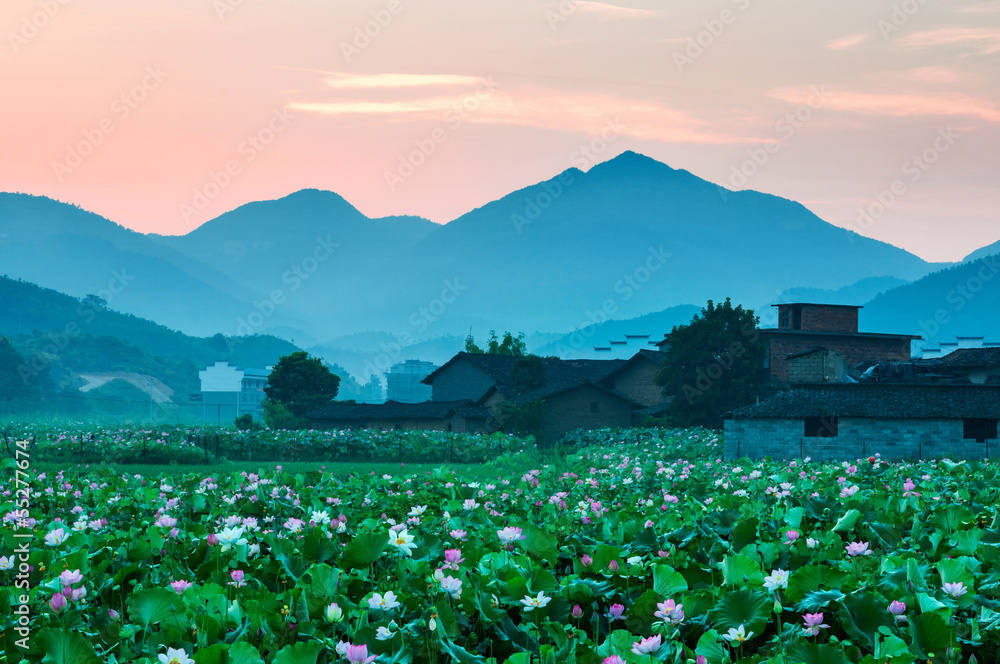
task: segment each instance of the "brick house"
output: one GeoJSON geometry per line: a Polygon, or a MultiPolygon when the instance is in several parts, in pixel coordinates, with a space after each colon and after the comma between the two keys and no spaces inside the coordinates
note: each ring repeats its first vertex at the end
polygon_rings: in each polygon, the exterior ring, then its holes
{"type": "Polygon", "coordinates": [[[997,438],[997,424],[1000,417],[1000,387],[951,385],[829,385],[795,387],[756,404],[737,409],[726,415],[724,427],[724,455],[731,459],[743,457],[785,459],[810,457],[814,460],[851,460],[879,454],[886,460],[933,458],[986,458],[1000,456],[997,438]]]}
{"type": "Polygon", "coordinates": [[[782,384],[792,382],[789,372],[790,363],[808,351],[821,350],[839,355],[848,368],[867,362],[905,362],[911,358],[911,341],[921,338],[914,335],[871,333],[858,332],[858,311],[861,306],[804,303],[774,304],[778,309],[779,327],[759,329],[761,341],[766,346],[765,367],[766,382],[782,384]]]}

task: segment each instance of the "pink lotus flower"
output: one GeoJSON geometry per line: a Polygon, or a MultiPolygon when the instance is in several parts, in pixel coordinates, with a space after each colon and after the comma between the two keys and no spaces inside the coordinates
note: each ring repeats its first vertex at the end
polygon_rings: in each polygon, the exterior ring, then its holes
{"type": "Polygon", "coordinates": [[[192,586],[192,582],[184,580],[180,580],[176,581],[173,581],[169,584],[171,588],[179,595],[192,586]]]}
{"type": "Polygon", "coordinates": [[[622,605],[617,603],[610,606],[607,614],[606,615],[610,622],[613,622],[617,620],[624,620],[624,615],[625,607],[622,605]]]}
{"type": "Polygon", "coordinates": [[[586,567],[590,567],[593,563],[593,560],[591,556],[587,554],[584,554],[581,559],[581,564],[586,567]]]}
{"type": "Polygon", "coordinates": [[[219,537],[213,533],[208,535],[207,540],[207,544],[210,546],[215,546],[219,544],[219,537]]]}
{"type": "Polygon", "coordinates": [[[903,484],[903,497],[915,496],[919,496],[920,493],[913,491],[916,487],[915,483],[908,477],[903,484]]]}
{"type": "Polygon", "coordinates": [[[118,620],[120,617],[120,613],[113,609],[109,609],[108,611],[108,615],[109,619],[113,622],[118,620]]]}
{"type": "Polygon", "coordinates": [[[873,553],[869,546],[869,542],[852,542],[845,546],[847,555],[853,557],[861,555],[867,556],[873,553]]]}
{"type": "Polygon", "coordinates": [[[632,645],[631,652],[637,655],[650,655],[655,652],[658,651],[661,645],[661,635],[656,635],[652,637],[642,639],[637,643],[632,645]]]}
{"type": "Polygon", "coordinates": [[[664,602],[657,604],[658,611],[654,613],[654,616],[669,623],[678,623],[684,620],[683,604],[676,604],[673,599],[669,599],[664,602]]]}
{"type": "Polygon", "coordinates": [[[231,573],[231,578],[234,580],[228,584],[237,587],[243,587],[247,585],[245,581],[245,573],[241,570],[233,570],[231,573]]]}
{"type": "Polygon", "coordinates": [[[347,644],[344,653],[348,661],[352,664],[368,664],[376,659],[376,655],[368,656],[368,650],[366,645],[358,645],[358,646],[347,644]]]}
{"type": "Polygon", "coordinates": [[[968,592],[968,588],[961,582],[957,582],[953,583],[944,583],[942,587],[943,591],[949,596],[955,599],[960,598],[968,592]]]}
{"type": "Polygon", "coordinates": [[[626,664],[624,659],[617,655],[613,655],[606,658],[602,661],[602,664],[626,664]]]}
{"type": "Polygon", "coordinates": [[[804,633],[807,636],[817,636],[820,632],[821,629],[827,629],[831,626],[823,623],[823,613],[819,613],[811,614],[807,613],[802,616],[805,624],[804,633]]]}
{"type": "Polygon", "coordinates": [[[65,569],[59,576],[60,582],[65,586],[70,586],[79,583],[83,580],[83,575],[81,574],[79,569],[71,571],[65,569]]]}
{"type": "Polygon", "coordinates": [[[798,531],[794,530],[789,530],[785,532],[785,536],[787,543],[791,543],[797,540],[800,535],[798,531]]]}
{"type": "Polygon", "coordinates": [[[616,560],[613,560],[609,562],[608,568],[612,573],[616,573],[619,569],[619,566],[616,560]]]}
{"type": "Polygon", "coordinates": [[[54,612],[59,613],[66,609],[68,603],[64,595],[60,593],[53,595],[49,602],[49,606],[54,612]]]}
{"type": "Polygon", "coordinates": [[[574,605],[572,612],[572,617],[578,620],[583,617],[583,612],[582,608],[578,605],[574,605]]]}
{"type": "Polygon", "coordinates": [[[888,610],[895,618],[896,622],[908,622],[908,618],[904,615],[906,611],[906,604],[902,601],[894,601],[889,604],[888,610]]]}

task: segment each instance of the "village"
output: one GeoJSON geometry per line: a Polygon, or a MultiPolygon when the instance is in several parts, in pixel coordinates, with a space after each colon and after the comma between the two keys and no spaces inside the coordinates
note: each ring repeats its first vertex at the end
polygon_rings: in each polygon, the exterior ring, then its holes
{"type": "MultiPolygon", "coordinates": [[[[760,371],[761,397],[725,414],[716,425],[724,431],[725,457],[841,459],[876,457],[888,460],[941,457],[984,458],[996,453],[997,422],[1000,417],[1000,344],[969,335],[911,351],[922,339],[915,335],[860,332],[857,306],[805,303],[777,304],[778,327],[754,330],[766,350],[760,371]]],[[[423,430],[462,433],[489,433],[498,429],[498,412],[530,408],[537,421],[537,437],[551,443],[576,430],[637,427],[663,416],[671,401],[685,394],[667,395],[655,379],[670,343],[670,334],[651,342],[648,335],[628,335],[632,339],[609,342],[622,348],[637,341],[648,345],[620,359],[577,359],[541,358],[534,383],[518,379],[524,360],[517,356],[460,352],[441,366],[410,359],[388,373],[388,400],[382,403],[335,401],[307,416],[316,429],[423,430]]],[[[219,362],[201,372],[203,391],[199,396],[210,416],[228,420],[247,412],[259,417],[268,370],[238,368],[219,362]]],[[[725,369],[714,365],[703,377],[709,382],[725,369]]],[[[596,351],[611,350],[611,346],[596,346],[596,351]]]]}

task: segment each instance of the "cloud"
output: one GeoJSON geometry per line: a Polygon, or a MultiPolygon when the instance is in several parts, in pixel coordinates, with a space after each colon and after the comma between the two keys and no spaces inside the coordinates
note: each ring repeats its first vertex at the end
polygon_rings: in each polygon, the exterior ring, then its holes
{"type": "Polygon", "coordinates": [[[474,76],[443,74],[397,74],[393,73],[373,74],[355,74],[333,73],[326,76],[323,80],[328,87],[335,89],[405,88],[424,87],[446,87],[473,86],[479,83],[482,79],[474,76]]]}
{"type": "MultiPolygon", "coordinates": [[[[1000,123],[1000,109],[982,101],[960,94],[933,95],[921,94],[885,94],[830,90],[824,104],[826,108],[853,113],[895,117],[956,116],[977,117],[992,123],[1000,123]]],[[[814,93],[807,87],[795,86],[771,89],[767,96],[795,104],[807,103],[814,93]]]]}
{"type": "Polygon", "coordinates": [[[867,39],[869,35],[864,33],[858,33],[860,34],[849,35],[825,44],[825,48],[832,50],[846,50],[858,45],[867,39]]]}
{"type": "Polygon", "coordinates": [[[942,46],[967,45],[972,47],[982,55],[988,55],[1000,53],[1000,28],[955,28],[945,28],[916,32],[901,39],[900,43],[906,46],[916,48],[928,48],[942,46]]]}
{"type": "Polygon", "coordinates": [[[623,20],[662,17],[663,13],[658,11],[626,7],[588,0],[577,0],[573,3],[579,12],[586,14],[591,14],[603,20],[623,20]]]}
{"type": "MultiPolygon", "coordinates": [[[[566,92],[527,85],[509,88],[487,79],[471,79],[465,92],[452,94],[427,94],[416,98],[307,100],[293,101],[286,106],[291,110],[326,116],[375,116],[402,122],[434,121],[452,123],[458,118],[464,123],[525,126],[590,135],[602,132],[610,121],[618,124],[623,135],[641,139],[677,143],[729,144],[756,143],[759,139],[739,136],[715,128],[713,124],[657,101],[628,99],[597,93],[566,92]]],[[[436,75],[428,75],[427,80],[440,80],[436,75]]],[[[404,91],[400,85],[399,94],[410,94],[410,90],[404,91]]],[[[373,94],[378,86],[370,86],[373,94]]]]}

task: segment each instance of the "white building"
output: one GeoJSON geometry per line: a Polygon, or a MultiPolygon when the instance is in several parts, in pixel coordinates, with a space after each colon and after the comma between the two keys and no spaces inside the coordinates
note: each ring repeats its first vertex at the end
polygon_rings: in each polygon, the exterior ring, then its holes
{"type": "Polygon", "coordinates": [[[271,368],[261,369],[245,368],[232,366],[225,362],[217,362],[198,373],[201,383],[201,402],[203,406],[203,419],[220,424],[230,424],[239,416],[248,413],[258,420],[263,418],[262,400],[266,397],[264,391],[271,368]]]}

